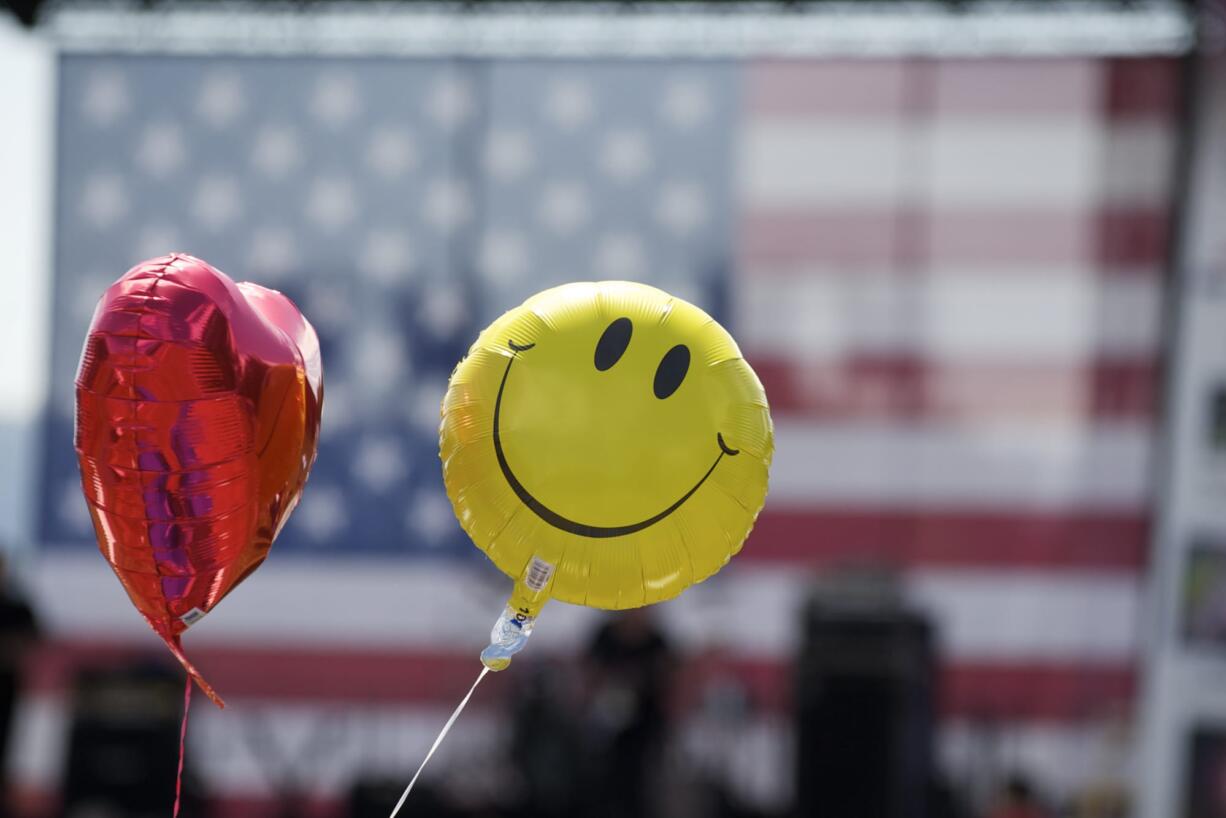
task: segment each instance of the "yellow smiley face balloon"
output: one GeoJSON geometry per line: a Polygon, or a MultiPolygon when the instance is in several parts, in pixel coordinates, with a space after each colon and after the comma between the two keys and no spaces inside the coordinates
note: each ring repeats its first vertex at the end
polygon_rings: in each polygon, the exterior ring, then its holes
{"type": "Polygon", "coordinates": [[[607,609],[631,608],[668,599],[718,571],[740,549],[764,502],[773,447],[772,426],[764,390],[731,336],[703,310],[652,287],[627,282],[574,283],[543,291],[498,319],[482,333],[452,375],[443,406],[440,447],[446,489],[464,530],[501,570],[517,581],[512,606],[532,617],[547,598],[607,609]]]}

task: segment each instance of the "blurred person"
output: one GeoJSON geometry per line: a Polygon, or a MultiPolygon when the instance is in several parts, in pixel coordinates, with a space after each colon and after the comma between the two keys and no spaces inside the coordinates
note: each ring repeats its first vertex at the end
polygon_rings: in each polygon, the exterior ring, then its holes
{"type": "Polygon", "coordinates": [[[987,818],[1051,818],[1050,814],[1040,803],[1029,780],[1021,775],[1013,775],[1006,780],[993,806],[987,814],[987,818]]]}
{"type": "Polygon", "coordinates": [[[964,796],[946,776],[938,772],[934,772],[930,777],[928,784],[927,803],[927,815],[931,818],[967,818],[968,814],[965,804],[964,796]]]}
{"type": "MultiPolygon", "coordinates": [[[[22,671],[27,659],[39,636],[39,628],[33,609],[19,589],[10,580],[7,568],[7,557],[0,549],[0,759],[6,760],[9,749],[13,720],[20,689],[22,671]]],[[[4,795],[0,801],[0,815],[9,816],[8,796],[7,763],[0,767],[0,792],[4,795]]]]}
{"type": "Polygon", "coordinates": [[[586,723],[588,740],[585,746],[590,780],[588,808],[582,813],[593,818],[649,818],[657,814],[652,775],[662,762],[668,731],[668,705],[676,655],[646,607],[616,613],[597,630],[587,652],[588,688],[586,723]]]}
{"type": "Polygon", "coordinates": [[[193,752],[189,746],[182,774],[181,790],[176,782],[183,714],[183,676],[177,665],[169,663],[160,651],[79,664],[72,682],[60,791],[63,818],[164,818],[180,790],[181,800],[180,818],[199,818],[206,813],[204,782],[196,775],[193,752]]]}
{"type": "Polygon", "coordinates": [[[1099,757],[1094,760],[1094,771],[1072,796],[1068,818],[1124,818],[1133,814],[1130,781],[1133,770],[1133,725],[1130,708],[1122,706],[1105,712],[1101,725],[1103,740],[1099,757]]]}
{"type": "Polygon", "coordinates": [[[1226,732],[1216,728],[1201,727],[1195,730],[1191,737],[1189,764],[1190,779],[1187,783],[1186,802],[1183,814],[1186,818],[1223,818],[1226,814],[1226,732]]]}
{"type": "Polygon", "coordinates": [[[512,763],[523,787],[522,812],[543,818],[569,816],[574,814],[582,771],[579,766],[582,758],[580,738],[575,729],[573,701],[560,684],[560,674],[554,673],[551,667],[533,664],[530,675],[522,682],[513,699],[511,742],[512,763]]]}
{"type": "Polygon", "coordinates": [[[1068,815],[1072,818],[1123,818],[1130,814],[1128,791],[1126,786],[1121,782],[1104,782],[1090,786],[1080,792],[1074,797],[1068,815]]]}

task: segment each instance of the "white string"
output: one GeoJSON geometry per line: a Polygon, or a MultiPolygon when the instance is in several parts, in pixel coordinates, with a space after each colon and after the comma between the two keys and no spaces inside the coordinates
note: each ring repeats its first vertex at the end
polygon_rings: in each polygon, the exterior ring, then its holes
{"type": "Polygon", "coordinates": [[[389,818],[396,818],[418,778],[468,703],[473,694],[482,680],[489,671],[489,667],[483,667],[470,689],[450,717],[435,740],[418,769],[394,808],[389,818]]]}

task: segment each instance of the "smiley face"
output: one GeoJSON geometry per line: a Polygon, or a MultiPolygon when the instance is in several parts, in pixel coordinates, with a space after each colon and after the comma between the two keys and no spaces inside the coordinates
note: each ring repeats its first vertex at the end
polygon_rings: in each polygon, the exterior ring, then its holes
{"type": "MultiPolygon", "coordinates": [[[[512,365],[519,354],[534,348],[535,344],[520,345],[508,339],[508,346],[513,354],[507,363],[495,403],[493,423],[493,441],[499,466],[508,484],[525,505],[544,521],[558,529],[584,537],[601,538],[625,536],[642,530],[663,520],[675,511],[698,490],[719,464],[723,456],[735,456],[740,453],[726,444],[720,431],[715,434],[719,452],[712,464],[693,486],[667,508],[643,520],[623,525],[603,526],[574,521],[560,514],[538,499],[519,481],[507,459],[500,430],[501,407],[512,365]]],[[[667,400],[680,388],[688,372],[691,358],[689,347],[684,344],[676,344],[664,354],[656,370],[651,389],[656,399],[667,400]]],[[[604,372],[612,368],[623,356],[633,335],[633,321],[625,316],[613,320],[601,335],[595,347],[593,364],[596,371],[604,372]]]]}
{"type": "Polygon", "coordinates": [[[769,414],[760,384],[727,331],[698,308],[652,287],[624,282],[571,284],[541,293],[494,322],[479,338],[453,376],[444,405],[440,450],[448,492],[464,530],[512,577],[534,556],[559,565],[554,597],[607,607],[624,607],[666,597],[715,571],[739,548],[764,499],[772,442],[769,414]],[[618,577],[607,593],[586,587],[594,573],[618,577]]]}

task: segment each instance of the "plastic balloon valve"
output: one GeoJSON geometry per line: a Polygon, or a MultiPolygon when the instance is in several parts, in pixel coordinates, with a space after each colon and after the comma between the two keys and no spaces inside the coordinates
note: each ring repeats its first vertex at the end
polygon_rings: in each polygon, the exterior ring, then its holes
{"type": "Polygon", "coordinates": [[[490,635],[491,643],[482,652],[480,657],[483,665],[493,671],[501,671],[510,665],[513,656],[523,649],[535,626],[536,616],[527,614],[508,605],[495,622],[490,635]]]}

